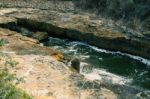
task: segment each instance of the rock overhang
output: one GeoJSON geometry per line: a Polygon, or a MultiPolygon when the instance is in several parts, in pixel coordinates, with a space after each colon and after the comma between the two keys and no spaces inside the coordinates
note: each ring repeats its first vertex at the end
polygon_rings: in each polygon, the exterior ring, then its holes
{"type": "Polygon", "coordinates": [[[46,10],[34,9],[27,9],[23,8],[19,9],[12,9],[12,13],[10,8],[6,8],[6,13],[4,8],[3,7],[1,14],[4,14],[0,18],[1,21],[0,24],[8,24],[12,23],[16,24],[20,26],[26,27],[32,30],[37,30],[47,32],[51,36],[55,36],[68,38],[83,41],[96,46],[110,50],[119,51],[120,51],[137,55],[148,58],[150,58],[149,49],[150,51],[150,45],[149,41],[144,42],[136,38],[130,38],[122,32],[116,31],[110,30],[112,29],[103,28],[101,20],[94,20],[90,19],[90,16],[86,15],[82,15],[71,13],[67,13],[55,11],[46,10]]]}

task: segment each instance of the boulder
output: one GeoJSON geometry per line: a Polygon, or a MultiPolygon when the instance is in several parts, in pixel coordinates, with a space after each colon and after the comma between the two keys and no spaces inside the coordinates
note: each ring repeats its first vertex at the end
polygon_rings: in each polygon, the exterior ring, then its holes
{"type": "Polygon", "coordinates": [[[44,32],[34,32],[36,33],[32,33],[32,37],[39,40],[39,41],[44,40],[48,38],[48,33],[44,32]]]}
{"type": "Polygon", "coordinates": [[[80,72],[80,63],[79,59],[75,58],[74,57],[71,61],[71,67],[72,67],[76,70],[78,71],[76,72],[80,72]]]}

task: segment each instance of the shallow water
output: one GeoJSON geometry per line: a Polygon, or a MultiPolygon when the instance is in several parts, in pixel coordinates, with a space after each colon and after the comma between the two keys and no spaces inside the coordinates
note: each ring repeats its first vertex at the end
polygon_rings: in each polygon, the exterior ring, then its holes
{"type": "Polygon", "coordinates": [[[102,49],[83,43],[76,41],[70,41],[66,39],[61,39],[50,37],[48,41],[44,43],[47,46],[49,46],[65,54],[73,56],[79,58],[81,61],[81,69],[80,73],[84,75],[88,80],[101,80],[99,81],[105,80],[109,81],[113,83],[120,84],[126,84],[130,86],[133,86],[150,90],[150,60],[148,60],[138,56],[134,56],[132,55],[119,52],[115,52],[109,51],[102,49]],[[83,68],[86,67],[88,68],[83,68]]]}

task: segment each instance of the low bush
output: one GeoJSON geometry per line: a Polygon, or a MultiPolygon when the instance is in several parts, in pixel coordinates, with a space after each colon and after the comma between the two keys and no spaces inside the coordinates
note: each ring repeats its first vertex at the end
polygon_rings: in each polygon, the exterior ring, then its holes
{"type": "Polygon", "coordinates": [[[4,46],[7,42],[6,40],[2,39],[0,39],[0,46],[4,46]]]}
{"type": "Polygon", "coordinates": [[[131,19],[135,17],[141,19],[141,20],[144,19],[149,16],[150,10],[150,0],[74,0],[75,4],[78,8],[81,8],[87,10],[93,10],[97,12],[98,14],[102,14],[108,17],[115,18],[120,18],[131,19]]]}
{"type": "Polygon", "coordinates": [[[14,75],[9,74],[7,70],[0,70],[0,99],[31,99],[31,97],[29,96],[24,92],[12,85],[11,82],[12,81],[16,79],[14,75]]]}
{"type": "Polygon", "coordinates": [[[5,63],[6,66],[9,65],[12,67],[17,67],[15,66],[19,64],[20,63],[14,60],[10,59],[11,60],[7,60],[5,63]]]}

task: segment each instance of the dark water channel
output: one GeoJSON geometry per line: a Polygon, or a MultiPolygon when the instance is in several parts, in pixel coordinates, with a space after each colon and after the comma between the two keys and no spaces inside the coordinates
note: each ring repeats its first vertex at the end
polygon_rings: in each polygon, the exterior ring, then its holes
{"type": "Polygon", "coordinates": [[[83,43],[76,41],[72,41],[65,39],[61,39],[57,38],[49,37],[49,40],[46,42],[44,42],[45,45],[55,49],[65,54],[73,56],[78,58],[81,62],[81,74],[85,75],[86,78],[90,80],[99,80],[103,78],[108,80],[114,83],[121,84],[127,84],[133,86],[150,90],[150,60],[145,59],[138,56],[134,56],[132,55],[126,54],[119,52],[113,52],[102,49],[83,43]],[[84,70],[83,67],[85,66],[89,67],[88,66],[92,67],[91,71],[87,72],[88,70],[89,69],[84,70]]]}

